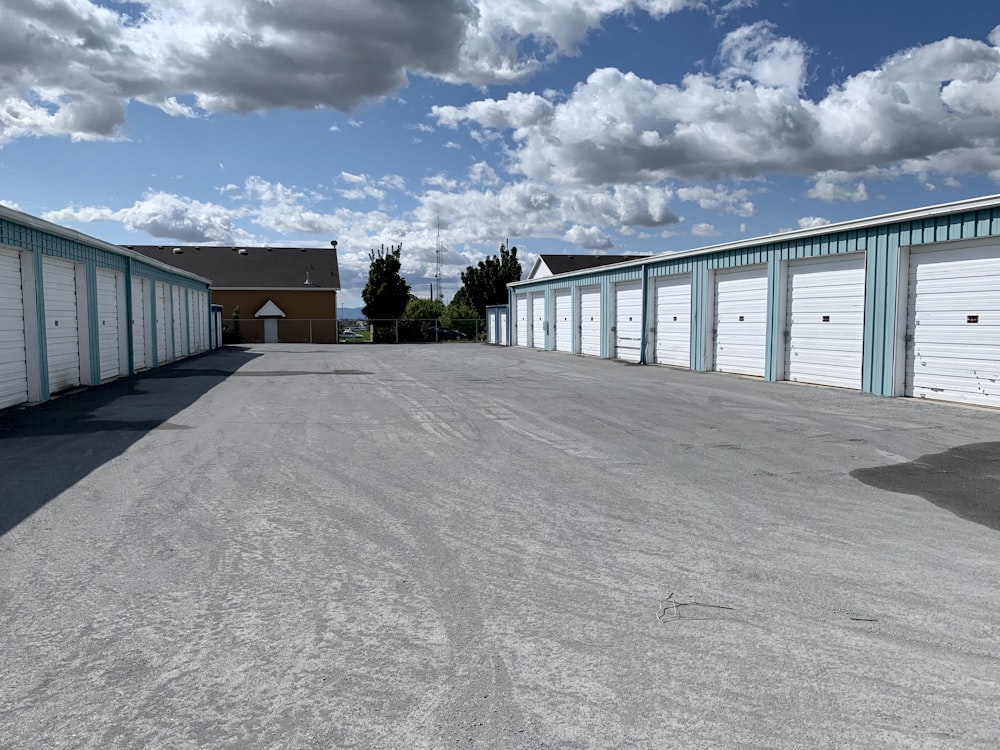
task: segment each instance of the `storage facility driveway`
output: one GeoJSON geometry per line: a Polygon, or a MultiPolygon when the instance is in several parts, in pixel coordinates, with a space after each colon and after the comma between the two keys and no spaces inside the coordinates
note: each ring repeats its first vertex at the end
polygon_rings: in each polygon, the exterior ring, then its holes
{"type": "Polygon", "coordinates": [[[1000,747],[1000,414],[990,411],[480,345],[231,348],[0,418],[0,748],[268,747],[723,748],[1000,747]]]}

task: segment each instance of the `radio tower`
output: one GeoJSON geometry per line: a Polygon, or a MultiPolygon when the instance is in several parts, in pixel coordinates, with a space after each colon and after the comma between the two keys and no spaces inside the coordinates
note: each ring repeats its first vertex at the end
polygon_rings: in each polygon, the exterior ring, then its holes
{"type": "Polygon", "coordinates": [[[443,293],[441,288],[442,268],[442,251],[440,243],[440,214],[438,211],[437,220],[437,227],[436,248],[435,252],[436,260],[436,271],[435,276],[437,287],[437,299],[443,302],[443,293]]]}

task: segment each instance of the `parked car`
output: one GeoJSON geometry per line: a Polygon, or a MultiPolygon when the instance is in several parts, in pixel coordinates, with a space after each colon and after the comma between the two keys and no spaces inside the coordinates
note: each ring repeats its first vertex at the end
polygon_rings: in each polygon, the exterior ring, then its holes
{"type": "Polygon", "coordinates": [[[424,330],[425,339],[429,341],[454,340],[464,340],[468,337],[462,332],[457,330],[436,326],[424,330]]]}
{"type": "Polygon", "coordinates": [[[358,339],[363,338],[362,334],[358,333],[351,329],[346,329],[339,334],[340,339],[358,339]]]}

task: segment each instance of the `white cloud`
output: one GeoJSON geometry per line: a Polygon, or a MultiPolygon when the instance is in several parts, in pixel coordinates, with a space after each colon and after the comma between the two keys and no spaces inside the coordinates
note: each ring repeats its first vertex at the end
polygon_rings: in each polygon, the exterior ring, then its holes
{"type": "Polygon", "coordinates": [[[612,241],[599,227],[593,226],[586,227],[575,225],[564,234],[563,239],[566,241],[587,249],[604,250],[613,247],[612,241]]]}
{"type": "Polygon", "coordinates": [[[691,229],[691,234],[700,237],[711,237],[718,236],[719,233],[715,226],[709,223],[695,223],[691,229]]]}
{"type": "Polygon", "coordinates": [[[698,204],[700,208],[707,210],[722,211],[742,217],[751,217],[757,214],[755,205],[748,199],[751,194],[749,190],[743,189],[731,191],[723,186],[717,186],[713,188],[705,186],[679,188],[676,192],[677,196],[680,200],[694,202],[698,204]]]}
{"type": "Polygon", "coordinates": [[[801,217],[798,221],[798,229],[813,229],[830,224],[830,220],[820,217],[801,217]]]}
{"type": "Polygon", "coordinates": [[[822,174],[816,177],[814,184],[806,193],[808,197],[829,201],[850,201],[859,202],[868,200],[870,197],[864,182],[857,182],[852,184],[852,176],[842,173],[831,172],[822,174]]]}

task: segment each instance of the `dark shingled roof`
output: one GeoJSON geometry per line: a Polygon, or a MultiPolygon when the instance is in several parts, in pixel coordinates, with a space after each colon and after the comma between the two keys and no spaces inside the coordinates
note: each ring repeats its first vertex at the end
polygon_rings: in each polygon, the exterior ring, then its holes
{"type": "Polygon", "coordinates": [[[154,259],[210,279],[214,288],[291,289],[318,288],[332,290],[340,290],[339,268],[336,249],[330,248],[302,248],[241,246],[231,247],[168,245],[135,245],[126,247],[154,259]]]}
{"type": "Polygon", "coordinates": [[[543,254],[539,256],[553,274],[559,274],[634,260],[646,256],[632,255],[573,255],[551,254],[543,254]]]}

